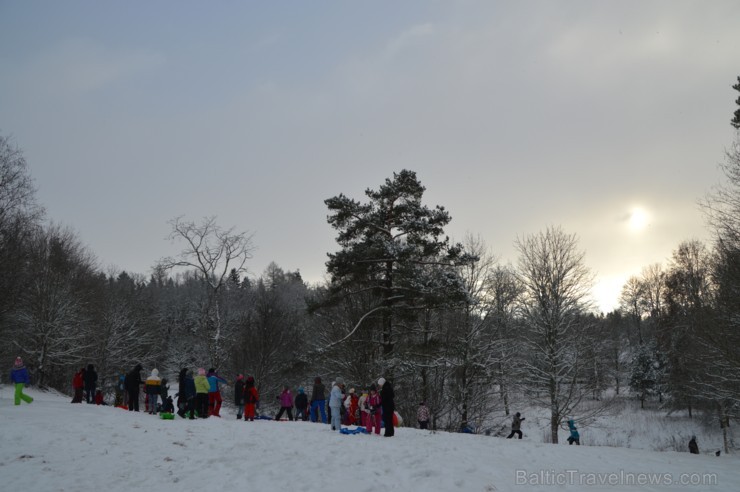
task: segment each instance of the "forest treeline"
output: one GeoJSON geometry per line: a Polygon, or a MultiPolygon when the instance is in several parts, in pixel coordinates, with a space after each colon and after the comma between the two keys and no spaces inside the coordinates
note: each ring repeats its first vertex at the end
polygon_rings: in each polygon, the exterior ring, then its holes
{"type": "MultiPolygon", "coordinates": [[[[256,278],[246,275],[253,245],[250,233],[222,227],[213,216],[195,222],[181,217],[170,221],[171,237],[183,248],[180,256],[158,260],[149,274],[102,271],[93,254],[70,229],[46,222],[23,153],[8,138],[0,136],[0,334],[3,340],[0,357],[9,366],[16,356],[22,356],[35,384],[69,393],[74,372],[93,363],[107,388],[137,363],[173,376],[183,367],[215,367],[228,379],[239,373],[253,375],[263,395],[277,395],[284,384],[308,386],[314,377],[343,377],[349,386],[364,387],[381,376],[394,381],[400,415],[413,416],[419,401],[426,401],[432,412],[432,425],[437,429],[486,428],[493,408],[508,416],[513,401],[542,405],[550,411],[551,442],[557,442],[557,432],[577,410],[583,423],[589,422],[580,403],[606,400],[605,394],[627,395],[675,409],[712,415],[724,427],[740,416],[740,138],[726,155],[723,185],[709,192],[701,204],[715,236],[711,245],[693,239],[679,243],[667,263],[649,265],[624,285],[617,311],[597,314],[588,300],[593,278],[575,236],[554,225],[515,240],[518,258],[515,264],[500,264],[488,245],[473,235],[453,244],[443,231],[451,219],[444,207],[424,205],[424,187],[412,170],[400,170],[358,201],[341,194],[326,200],[329,225],[336,230],[337,249],[329,254],[326,283],[313,285],[273,263],[256,278]]],[[[599,412],[599,404],[588,404],[590,411],[599,412]]]]}

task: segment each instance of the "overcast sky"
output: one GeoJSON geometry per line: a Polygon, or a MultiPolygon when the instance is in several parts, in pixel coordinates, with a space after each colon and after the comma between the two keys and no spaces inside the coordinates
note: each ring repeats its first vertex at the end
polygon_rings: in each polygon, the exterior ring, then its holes
{"type": "Polygon", "coordinates": [[[340,193],[364,201],[364,189],[378,187],[395,171],[411,168],[426,187],[425,203],[447,207],[453,218],[446,232],[458,241],[468,233],[481,236],[503,263],[516,263],[514,239],[556,225],[577,236],[598,281],[594,293],[602,309],[612,309],[623,281],[651,263],[665,263],[682,240],[709,237],[697,202],[722,178],[717,166],[736,134],[729,123],[738,93],[730,89],[740,72],[740,7],[739,1],[313,1],[132,2],[0,0],[0,131],[23,150],[49,218],[76,230],[106,270],[110,266],[145,275],[160,257],[176,254],[181,247],[166,240],[170,219],[181,215],[194,220],[216,214],[220,225],[253,232],[256,251],[248,266],[255,277],[272,261],[314,283],[324,278],[326,253],[338,250],[323,201],[340,193]]]}

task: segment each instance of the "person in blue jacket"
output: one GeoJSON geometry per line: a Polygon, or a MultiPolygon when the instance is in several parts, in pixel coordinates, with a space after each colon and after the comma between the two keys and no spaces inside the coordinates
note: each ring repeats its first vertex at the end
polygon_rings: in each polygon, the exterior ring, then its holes
{"type": "Polygon", "coordinates": [[[579,433],[573,419],[568,421],[569,431],[570,429],[570,435],[567,440],[570,446],[575,442],[576,445],[580,445],[580,440],[579,433]]]}
{"type": "Polygon", "coordinates": [[[11,370],[11,379],[15,386],[15,394],[14,401],[15,405],[21,405],[21,400],[30,404],[33,400],[33,398],[23,393],[23,389],[26,385],[30,384],[30,380],[28,372],[23,363],[21,357],[17,357],[11,370]]]}
{"type": "Polygon", "coordinates": [[[219,383],[227,384],[227,381],[219,376],[214,368],[210,368],[208,372],[207,377],[210,387],[208,396],[209,400],[209,415],[220,417],[220,409],[222,405],[222,397],[220,392],[219,383]]]}

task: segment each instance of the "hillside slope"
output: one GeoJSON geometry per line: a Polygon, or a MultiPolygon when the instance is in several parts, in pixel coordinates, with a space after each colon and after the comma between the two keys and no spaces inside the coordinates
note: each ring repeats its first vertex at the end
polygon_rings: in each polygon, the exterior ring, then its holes
{"type": "Polygon", "coordinates": [[[66,397],[28,389],[35,403],[13,406],[11,387],[0,387],[0,478],[3,490],[72,491],[101,487],[108,492],[149,489],[158,492],[200,490],[312,491],[331,492],[393,490],[403,491],[644,490],[736,491],[740,488],[740,460],[733,456],[696,455],[609,447],[552,445],[477,435],[439,433],[401,428],[393,439],[363,435],[339,435],[324,425],[300,422],[238,421],[232,416],[191,421],[180,419],[166,421],[147,414],[85,404],[72,405],[66,397]],[[661,483],[642,487],[638,483],[653,480],[661,483]]]}

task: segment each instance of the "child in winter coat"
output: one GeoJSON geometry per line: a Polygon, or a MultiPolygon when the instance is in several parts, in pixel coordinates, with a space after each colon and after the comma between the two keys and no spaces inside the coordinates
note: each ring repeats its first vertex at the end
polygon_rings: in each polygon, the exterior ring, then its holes
{"type": "Polygon", "coordinates": [[[210,384],[206,375],[206,372],[204,368],[198,368],[198,375],[194,378],[194,382],[196,394],[195,401],[196,412],[200,418],[208,418],[209,404],[209,398],[210,384]]]}
{"type": "Polygon", "coordinates": [[[359,424],[363,427],[367,427],[367,417],[368,413],[365,410],[365,404],[367,400],[368,396],[368,390],[362,390],[361,394],[358,400],[358,408],[360,415],[360,420],[359,424]]]}
{"type": "Polygon", "coordinates": [[[148,397],[148,403],[149,414],[157,414],[157,400],[161,390],[161,378],[160,380],[158,369],[154,368],[151,372],[150,376],[145,380],[145,390],[148,397]]]}
{"type": "Polygon", "coordinates": [[[244,417],[245,421],[254,421],[256,413],[256,406],[259,401],[259,395],[257,390],[255,387],[255,382],[253,377],[249,376],[246,381],[245,390],[245,400],[244,417]]]}
{"type": "Polygon", "coordinates": [[[244,408],[245,383],[243,374],[238,374],[234,386],[234,401],[237,411],[237,419],[241,420],[244,408]]]}
{"type": "Polygon", "coordinates": [[[84,379],[85,369],[81,368],[74,376],[72,382],[74,393],[71,403],[81,403],[83,397],[84,379]]]}
{"type": "Polygon", "coordinates": [[[347,413],[347,425],[359,425],[360,420],[359,409],[359,397],[356,393],[354,388],[350,388],[347,396],[344,403],[347,413]]]}
{"type": "Polygon", "coordinates": [[[97,389],[99,390],[96,390],[96,393],[94,401],[96,405],[101,405],[105,406],[106,404],[104,400],[103,394],[102,390],[97,389]]]}
{"type": "Polygon", "coordinates": [[[377,392],[375,384],[370,386],[370,392],[364,404],[363,412],[366,412],[366,430],[369,435],[372,431],[374,426],[375,429],[375,434],[379,435],[381,427],[381,401],[380,396],[377,392]]]}
{"type": "Polygon", "coordinates": [[[302,421],[306,421],[308,418],[308,398],[305,392],[303,387],[298,387],[298,393],[295,397],[294,403],[296,408],[296,412],[295,421],[299,420],[299,417],[302,421]]]}
{"type": "Polygon", "coordinates": [[[523,435],[521,431],[521,422],[526,419],[522,416],[518,411],[512,419],[512,429],[510,435],[506,437],[508,439],[512,438],[516,433],[521,440],[523,435]]]}
{"type": "Polygon", "coordinates": [[[23,364],[21,357],[17,357],[11,370],[11,380],[15,386],[15,390],[14,401],[15,405],[20,405],[22,400],[29,404],[33,402],[33,398],[23,393],[23,388],[30,383],[30,378],[27,370],[23,364]]]}
{"type": "Polygon", "coordinates": [[[567,440],[570,446],[575,442],[576,445],[580,445],[579,433],[575,425],[574,420],[568,420],[568,424],[570,432],[570,435],[567,440]]]}
{"type": "Polygon", "coordinates": [[[219,383],[227,384],[227,381],[217,375],[215,368],[210,368],[208,374],[208,380],[210,385],[209,396],[209,409],[210,415],[220,417],[220,409],[222,405],[222,397],[220,392],[219,383]]]}
{"type": "Polygon", "coordinates": [[[166,402],[169,396],[168,392],[169,388],[168,381],[166,378],[162,378],[160,388],[160,397],[162,402],[162,406],[166,402]]]}
{"type": "Polygon", "coordinates": [[[281,407],[278,413],[274,419],[279,421],[283,413],[287,411],[288,420],[291,421],[293,420],[292,413],[293,399],[292,394],[288,386],[286,385],[281,393],[278,397],[281,407]]]}
{"type": "Polygon", "coordinates": [[[162,403],[161,408],[161,412],[166,413],[170,413],[170,414],[174,413],[175,409],[174,408],[174,404],[172,396],[167,396],[166,400],[162,403]]]}
{"type": "Polygon", "coordinates": [[[179,381],[177,397],[178,397],[178,415],[184,419],[189,412],[189,419],[194,420],[196,390],[192,371],[186,368],[182,368],[178,377],[179,381]]]}
{"type": "Polygon", "coordinates": [[[417,411],[417,418],[419,425],[419,429],[428,429],[428,425],[430,418],[430,412],[429,408],[425,404],[425,402],[421,402],[417,411]]]}

